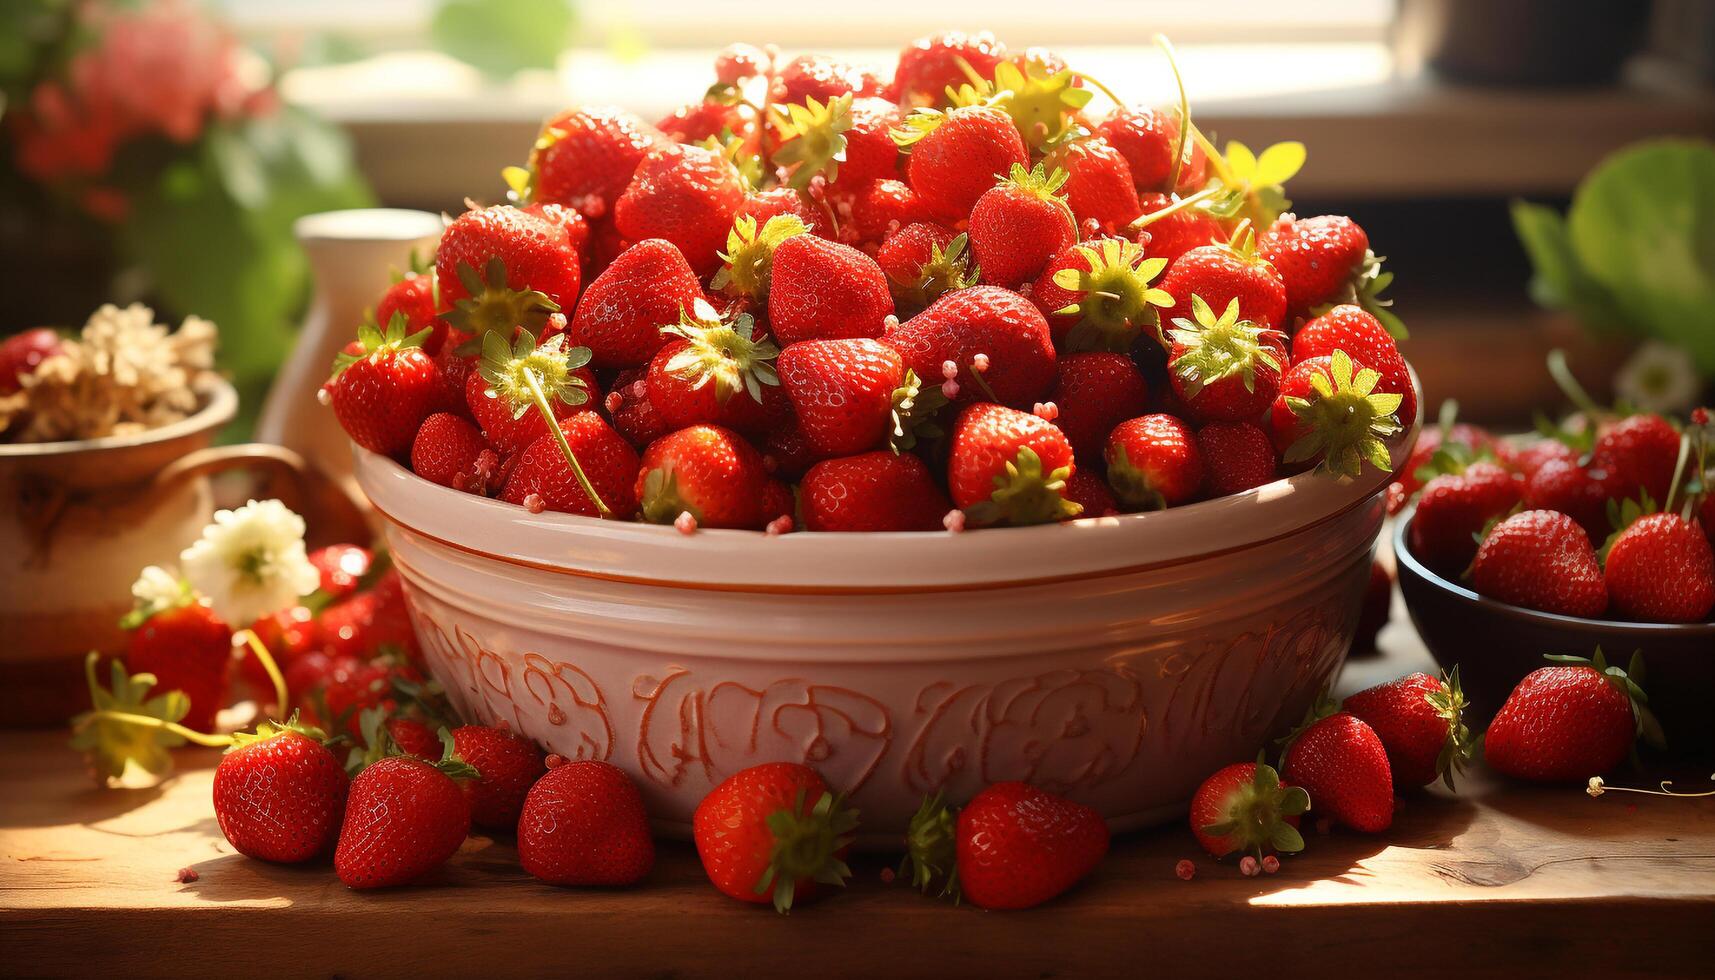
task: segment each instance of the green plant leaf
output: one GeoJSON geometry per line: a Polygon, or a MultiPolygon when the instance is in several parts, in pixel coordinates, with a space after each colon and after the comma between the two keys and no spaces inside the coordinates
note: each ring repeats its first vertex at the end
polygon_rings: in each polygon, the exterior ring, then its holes
{"type": "Polygon", "coordinates": [[[570,0],[449,0],[438,7],[430,27],[430,37],[437,50],[465,62],[491,78],[504,81],[523,69],[552,69],[571,35],[574,18],[570,0]]]}

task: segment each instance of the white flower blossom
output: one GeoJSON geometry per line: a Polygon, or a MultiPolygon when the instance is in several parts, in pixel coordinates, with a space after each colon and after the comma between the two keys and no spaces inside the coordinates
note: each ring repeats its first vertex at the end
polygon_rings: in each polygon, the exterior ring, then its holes
{"type": "Polygon", "coordinates": [[[302,518],[277,500],[251,501],[237,510],[219,510],[200,538],[179,555],[185,579],[210,605],[217,616],[237,629],[290,606],[319,586],[319,573],[308,560],[304,542],[305,524],[302,518]]]}
{"type": "Polygon", "coordinates": [[[1624,401],[1639,410],[1664,414],[1682,414],[1691,407],[1700,392],[1701,382],[1694,360],[1684,349],[1653,339],[1642,344],[1620,370],[1615,379],[1616,394],[1624,401]]]}

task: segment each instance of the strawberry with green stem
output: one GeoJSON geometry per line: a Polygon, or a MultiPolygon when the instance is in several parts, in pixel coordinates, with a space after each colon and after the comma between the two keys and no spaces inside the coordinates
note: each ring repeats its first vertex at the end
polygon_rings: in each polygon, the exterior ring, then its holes
{"type": "Polygon", "coordinates": [[[1240,317],[1239,299],[1231,299],[1218,317],[1200,295],[1190,297],[1193,319],[1175,318],[1167,336],[1172,340],[1167,370],[1176,393],[1202,421],[1239,421],[1257,417],[1274,402],[1286,361],[1284,334],[1240,317]]]}
{"type": "Polygon", "coordinates": [[[580,405],[589,399],[584,380],[573,373],[590,361],[590,351],[582,346],[566,350],[563,336],[555,336],[540,346],[527,331],[522,331],[511,344],[499,332],[489,332],[483,336],[483,351],[479,371],[489,385],[490,394],[511,407],[514,419],[533,409],[539,413],[550,437],[554,439],[573,474],[602,517],[614,516],[594,488],[561,429],[550,400],[556,400],[568,405],[580,405]]]}
{"type": "Polygon", "coordinates": [[[660,328],[670,341],[658,351],[651,362],[647,379],[648,396],[653,407],[669,427],[679,428],[703,422],[745,430],[760,430],[766,426],[764,387],[777,387],[780,383],[774,362],[781,352],[772,339],[755,337],[755,320],[748,312],[726,317],[701,298],[681,313],[677,323],[660,328]]]}
{"type": "Polygon", "coordinates": [[[1165,414],[1150,414],[1127,420],[1114,427],[1108,437],[1105,452],[1108,482],[1119,504],[1128,511],[1157,510],[1188,503],[1196,497],[1204,481],[1204,467],[1199,446],[1191,429],[1177,417],[1165,414]]]}
{"type": "Polygon", "coordinates": [[[1511,777],[1540,782],[1579,782],[1611,771],[1631,756],[1638,738],[1660,748],[1666,743],[1663,733],[1649,706],[1643,687],[1644,667],[1642,656],[1634,653],[1627,668],[1609,664],[1599,646],[1591,658],[1562,655],[1547,655],[1554,665],[1540,668],[1525,676],[1509,695],[1483,735],[1484,760],[1495,770],[1511,777]]]}
{"type": "Polygon", "coordinates": [[[1294,320],[1319,315],[1336,305],[1354,304],[1376,317],[1396,339],[1404,339],[1408,333],[1402,320],[1391,310],[1392,300],[1381,297],[1395,276],[1382,270],[1384,259],[1371,252],[1366,232],[1347,216],[1329,215],[1303,219],[1287,213],[1270,224],[1256,224],[1267,229],[1259,244],[1262,254],[1275,266],[1286,284],[1289,316],[1294,320]]]}
{"type": "Polygon", "coordinates": [[[762,513],[769,476],[762,458],[755,448],[735,432],[715,425],[695,425],[673,431],[650,444],[643,455],[635,483],[643,520],[650,523],[677,524],[685,514],[690,516],[690,529],[703,528],[760,529],[768,519],[762,513]]]}
{"type": "Polygon", "coordinates": [[[1064,66],[1027,54],[1015,60],[1002,61],[995,65],[991,76],[985,77],[963,58],[955,61],[967,80],[948,92],[953,106],[981,105],[1001,110],[1010,117],[1027,147],[1036,152],[1042,152],[1067,136],[1074,125],[1078,114],[1094,97],[1094,90],[1083,86],[1084,77],[1064,66]]]}
{"type": "MultiPolygon", "coordinates": [[[[161,691],[181,691],[189,700],[189,710],[182,723],[199,731],[213,731],[217,713],[225,706],[229,668],[232,658],[233,631],[180,579],[173,590],[158,590],[148,599],[139,598],[135,608],[119,622],[126,632],[126,667],[136,675],[153,676],[161,691]]],[[[138,589],[154,575],[171,575],[160,569],[145,570],[138,589]]]]}
{"type": "Polygon", "coordinates": [[[993,185],[994,175],[1008,173],[1013,165],[1029,165],[1029,153],[1007,113],[989,106],[957,107],[946,112],[922,108],[907,118],[903,126],[893,131],[894,142],[908,153],[907,170],[910,186],[933,213],[952,223],[966,218],[979,198],[993,185]]]}
{"type": "Polygon", "coordinates": [[[1020,163],[977,200],[970,214],[968,235],[974,257],[981,265],[983,282],[1014,288],[1037,277],[1055,255],[1078,240],[1077,223],[1061,189],[1068,175],[1059,168],[1047,173],[1040,163],[1030,170],[1020,163]]]}
{"type": "Polygon", "coordinates": [[[1198,295],[1213,309],[1224,310],[1232,300],[1239,300],[1241,317],[1258,325],[1278,329],[1286,324],[1287,302],[1285,288],[1278,271],[1257,251],[1255,236],[1248,224],[1236,231],[1228,244],[1203,246],[1189,250],[1173,261],[1157,285],[1175,299],[1175,305],[1162,316],[1169,322],[1179,318],[1192,318],[1191,298],[1198,295]]]}
{"type": "Polygon", "coordinates": [[[1191,799],[1189,818],[1192,834],[1210,855],[1219,858],[1242,852],[1260,858],[1269,852],[1298,853],[1305,845],[1297,826],[1300,816],[1311,809],[1311,796],[1301,787],[1284,785],[1275,769],[1267,764],[1261,752],[1254,763],[1236,763],[1220,769],[1200,785],[1191,799]]]}
{"type": "Polygon", "coordinates": [[[283,863],[306,862],[327,851],[339,833],[350,780],[329,747],[333,743],[321,729],[299,722],[296,712],[285,722],[260,722],[253,733],[235,733],[232,744],[215,769],[212,784],[213,809],[222,833],[235,850],[252,858],[283,863]]]}
{"type": "Polygon", "coordinates": [[[335,873],[344,884],[355,889],[391,887],[410,883],[445,863],[468,837],[471,820],[471,805],[457,780],[479,779],[481,774],[457,754],[451,733],[441,729],[443,752],[439,760],[432,762],[404,755],[390,755],[365,768],[350,784],[345,813],[334,854],[335,873]]]}
{"type": "Polygon", "coordinates": [[[693,813],[692,830],[698,856],[712,885],[728,896],[746,903],[771,903],[778,913],[789,913],[794,905],[813,896],[821,886],[842,887],[851,873],[844,860],[859,818],[814,770],[799,764],[771,763],[746,768],[723,781],[706,795],[693,813]]]}
{"type": "Polygon", "coordinates": [[[405,315],[395,312],[384,331],[369,323],[359,325],[357,343],[336,357],[331,378],[322,388],[337,420],[354,442],[366,449],[389,457],[407,452],[421,423],[435,408],[444,396],[434,363],[420,345],[431,333],[426,329],[407,336],[405,315]]]}
{"type": "Polygon", "coordinates": [[[1065,486],[1074,470],[1072,447],[1063,432],[1041,417],[992,403],[980,402],[967,407],[959,416],[953,430],[947,480],[953,502],[973,523],[1022,525],[1046,523],[1077,515],[1078,507],[1064,496],[1065,486]]]}
{"type": "Polygon", "coordinates": [[[1141,245],[1120,239],[1106,238],[1069,246],[1050,262],[1031,290],[1031,299],[1048,317],[1057,348],[1063,353],[1097,351],[1126,352],[1140,335],[1159,337],[1160,310],[1174,306],[1174,297],[1151,284],[1168,264],[1164,259],[1147,257],[1141,245]]]}
{"type": "Polygon", "coordinates": [[[814,177],[820,176],[831,183],[838,179],[842,162],[846,161],[848,145],[847,133],[853,126],[853,96],[850,92],[822,101],[810,96],[802,104],[774,105],[772,121],[780,143],[772,156],[773,163],[786,169],[786,186],[801,190],[807,188],[814,177]]]}
{"type": "Polygon", "coordinates": [[[981,279],[981,269],[970,261],[968,233],[956,233],[940,225],[926,222],[917,222],[905,226],[882,243],[874,257],[887,276],[889,287],[901,316],[906,317],[923,309],[943,294],[975,285],[981,279]]]}
{"type": "Polygon", "coordinates": [[[580,257],[564,226],[508,204],[471,210],[452,221],[443,232],[436,254],[436,274],[444,320],[465,333],[477,336],[489,331],[499,331],[509,339],[517,327],[539,336],[549,314],[574,307],[582,280],[580,257]]]}
{"type": "Polygon", "coordinates": [[[1467,706],[1456,667],[1437,678],[1420,671],[1364,690],[1345,698],[1342,707],[1371,727],[1386,749],[1394,784],[1399,787],[1427,786],[1439,779],[1452,791],[1455,777],[1469,764],[1475,747],[1472,736],[1463,719],[1467,706]]]}
{"type": "Polygon", "coordinates": [[[1312,464],[1344,478],[1357,478],[1365,461],[1383,471],[1391,469],[1390,455],[1384,442],[1402,431],[1395,414],[1403,401],[1400,394],[1375,391],[1381,378],[1377,371],[1357,364],[1341,349],[1328,356],[1295,363],[1283,378],[1269,415],[1271,433],[1287,464],[1312,464]]]}
{"type": "Polygon", "coordinates": [[[760,306],[767,298],[774,254],[777,247],[789,238],[810,232],[805,223],[799,216],[783,214],[771,217],[759,228],[755,217],[740,213],[727,237],[726,251],[720,253],[723,265],[710,282],[710,288],[736,298],[746,299],[760,306]]]}

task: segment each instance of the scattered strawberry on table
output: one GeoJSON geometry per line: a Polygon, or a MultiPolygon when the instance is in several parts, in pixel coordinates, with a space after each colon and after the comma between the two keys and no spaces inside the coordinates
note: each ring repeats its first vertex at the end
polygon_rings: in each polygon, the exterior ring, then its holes
{"type": "MultiPolygon", "coordinates": [[[[1305,162],[1302,144],[1217,146],[1190,121],[1189,106],[1116,105],[1109,90],[1044,49],[1010,50],[991,36],[946,33],[917,40],[902,52],[890,83],[883,73],[825,58],[734,46],[717,58],[712,88],[654,125],[618,109],[573,108],[547,121],[524,166],[509,168],[486,201],[451,219],[435,257],[391,284],[323,391],[354,441],[445,487],[541,510],[710,530],[915,531],[1045,523],[1176,506],[1240,492],[1315,467],[1346,477],[1390,467],[1390,444],[1416,422],[1416,395],[1397,341],[1406,333],[1381,292],[1392,279],[1351,217],[1294,215],[1283,186],[1305,162]]],[[[1619,442],[1653,446],[1660,433],[1640,431],[1619,442]]],[[[1637,470],[1641,485],[1659,486],[1659,467],[1637,470]]]]}

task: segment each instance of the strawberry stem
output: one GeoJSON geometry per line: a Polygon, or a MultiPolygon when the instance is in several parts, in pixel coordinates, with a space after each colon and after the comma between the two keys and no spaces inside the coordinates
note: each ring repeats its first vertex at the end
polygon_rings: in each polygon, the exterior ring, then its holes
{"type": "Polygon", "coordinates": [[[594,503],[603,518],[611,517],[611,511],[599,496],[582,468],[558,423],[535,369],[525,366],[521,372],[537,409],[546,422],[548,430],[554,438],[582,488],[594,503]]]}
{"type": "Polygon", "coordinates": [[[168,731],[195,744],[207,747],[227,748],[233,744],[231,736],[200,732],[177,723],[149,716],[117,711],[98,709],[80,716],[73,729],[74,733],[86,727],[95,721],[103,719],[131,725],[168,731]]]}
{"type": "Polygon", "coordinates": [[[1178,199],[1172,204],[1157,211],[1142,215],[1127,226],[1131,229],[1140,229],[1180,211],[1184,210],[1215,196],[1221,191],[1221,187],[1212,185],[1194,194],[1178,199]]]}
{"type": "Polygon", "coordinates": [[[248,647],[251,653],[261,665],[268,676],[274,688],[278,710],[283,713],[289,704],[287,686],[278,665],[258,636],[253,630],[246,628],[236,634],[234,639],[241,639],[248,647]]]}
{"type": "Polygon", "coordinates": [[[1547,367],[1551,376],[1561,390],[1574,405],[1588,416],[1591,423],[1608,414],[1607,410],[1600,407],[1573,375],[1569,367],[1565,351],[1557,348],[1547,354],[1547,367]]]}
{"type": "MultiPolygon", "coordinates": [[[[1715,789],[1701,792],[1680,792],[1672,789],[1673,781],[1665,779],[1659,783],[1660,790],[1643,789],[1608,785],[1600,776],[1589,779],[1586,792],[1592,797],[1598,797],[1607,792],[1613,791],[1687,799],[1692,798],[1702,798],[1715,796],[1715,789]]],[[[1715,782],[1715,774],[1711,774],[1710,779],[1715,782]]]]}
{"type": "Polygon", "coordinates": [[[1166,187],[1167,193],[1172,193],[1178,185],[1187,136],[1192,130],[1188,98],[1181,74],[1176,62],[1174,49],[1169,39],[1163,34],[1156,34],[1154,40],[1165,56],[1176,82],[1181,116],[1173,150],[1172,163],[1166,187]]]}

